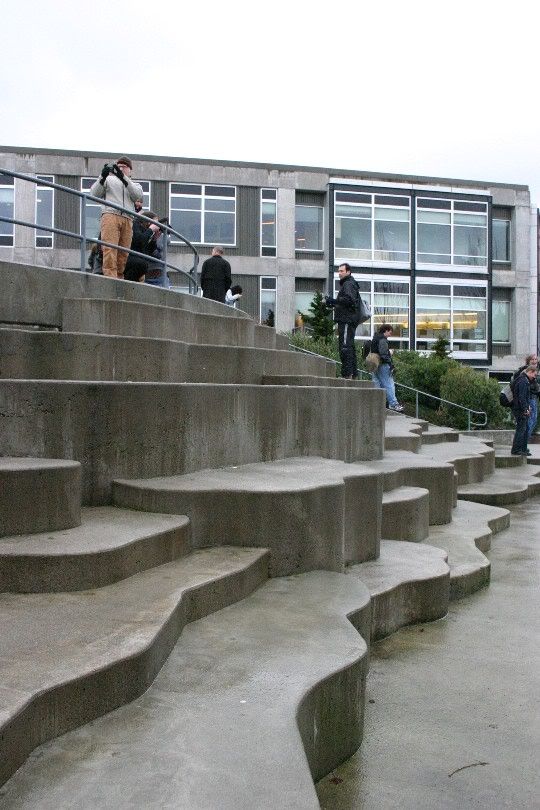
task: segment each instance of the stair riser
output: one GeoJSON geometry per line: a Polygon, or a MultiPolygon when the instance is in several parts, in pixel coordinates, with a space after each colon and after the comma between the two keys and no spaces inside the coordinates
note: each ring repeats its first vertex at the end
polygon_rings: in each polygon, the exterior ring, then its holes
{"type": "Polygon", "coordinates": [[[422,445],[422,439],[420,435],[410,434],[411,435],[399,436],[385,436],[385,451],[396,450],[401,450],[418,453],[422,445]]]}
{"type": "Polygon", "coordinates": [[[59,462],[57,467],[48,465],[42,467],[25,469],[22,462],[11,469],[6,458],[0,469],[0,537],[5,536],[52,531],[70,528],[80,525],[81,517],[81,468],[79,464],[59,462]]]}
{"type": "Polygon", "coordinates": [[[201,588],[201,594],[187,593],[172,611],[169,618],[159,629],[149,646],[123,658],[108,666],[73,678],[69,681],[46,688],[26,703],[19,712],[0,725],[0,784],[4,783],[38,745],[84,724],[133,700],[144,692],[156,677],[187,623],[246,597],[265,581],[267,573],[267,558],[262,556],[252,567],[253,571],[225,576],[201,588]]]}
{"type": "Polygon", "coordinates": [[[392,589],[381,594],[372,594],[372,641],[386,637],[401,627],[411,624],[435,620],[447,615],[450,596],[450,578],[448,573],[422,581],[412,581],[401,584],[392,589]]]}
{"type": "Polygon", "coordinates": [[[203,469],[267,461],[302,455],[319,456],[350,461],[375,459],[382,457],[383,433],[382,391],[373,389],[349,389],[289,387],[48,382],[46,381],[0,381],[0,453],[7,455],[45,455],[58,458],[75,458],[83,463],[83,503],[91,505],[110,504],[112,479],[176,475],[203,469]]]}
{"type": "Polygon", "coordinates": [[[450,600],[453,601],[466,597],[489,585],[490,581],[490,563],[486,559],[486,565],[470,572],[465,573],[458,570],[450,579],[450,600]]]}
{"type": "Polygon", "coordinates": [[[382,524],[381,533],[383,538],[413,542],[420,542],[429,536],[429,493],[419,497],[401,501],[383,502],[382,509],[382,524]]]}
{"type": "Polygon", "coordinates": [[[451,522],[454,503],[454,469],[449,464],[439,467],[413,467],[386,474],[384,488],[387,492],[400,486],[409,486],[427,489],[429,493],[429,525],[442,525],[451,522]]]}
{"type": "Polygon", "coordinates": [[[527,463],[525,458],[520,456],[496,456],[495,461],[495,467],[498,469],[504,469],[509,468],[520,467],[527,463]]]}

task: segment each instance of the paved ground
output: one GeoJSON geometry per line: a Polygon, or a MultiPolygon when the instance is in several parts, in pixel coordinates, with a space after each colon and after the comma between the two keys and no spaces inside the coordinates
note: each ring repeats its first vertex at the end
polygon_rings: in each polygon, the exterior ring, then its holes
{"type": "Polygon", "coordinates": [[[323,810],[463,810],[469,808],[528,810],[540,807],[540,780],[538,764],[540,736],[540,496],[512,508],[512,526],[492,540],[492,586],[453,605],[447,618],[427,625],[406,628],[374,646],[368,685],[365,739],[360,752],[317,786],[323,810]]]}

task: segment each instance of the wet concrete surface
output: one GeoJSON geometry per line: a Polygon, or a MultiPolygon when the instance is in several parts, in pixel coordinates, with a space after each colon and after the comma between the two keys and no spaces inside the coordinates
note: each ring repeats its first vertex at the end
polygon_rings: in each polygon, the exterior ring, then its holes
{"type": "Polygon", "coordinates": [[[318,794],[322,810],[462,810],[466,808],[511,808],[517,810],[540,808],[539,746],[540,741],[540,496],[512,508],[511,527],[494,537],[490,554],[492,578],[490,587],[451,605],[448,617],[433,623],[406,628],[373,646],[367,692],[366,723],[363,746],[354,757],[319,783],[318,794]]]}

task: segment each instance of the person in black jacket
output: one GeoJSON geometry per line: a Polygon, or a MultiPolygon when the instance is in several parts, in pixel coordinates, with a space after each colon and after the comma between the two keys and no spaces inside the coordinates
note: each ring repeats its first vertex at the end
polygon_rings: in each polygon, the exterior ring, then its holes
{"type": "Polygon", "coordinates": [[[512,408],[513,413],[516,423],[516,427],[511,452],[512,455],[522,455],[527,456],[529,453],[527,445],[528,439],[528,420],[530,413],[530,400],[531,394],[530,385],[532,381],[536,379],[537,367],[529,365],[517,376],[512,384],[512,391],[513,395],[512,408]]]}
{"type": "Polygon", "coordinates": [[[379,327],[378,332],[373,336],[370,347],[370,352],[379,355],[380,360],[379,365],[376,371],[372,372],[372,380],[376,386],[385,390],[387,398],[387,405],[389,409],[398,412],[403,412],[403,406],[398,403],[395,392],[395,384],[393,378],[393,364],[392,357],[389,346],[388,339],[392,334],[393,330],[391,324],[384,324],[379,327]]]}
{"type": "MultiPolygon", "coordinates": [[[[131,249],[150,256],[155,246],[155,234],[159,227],[151,225],[147,220],[136,218],[133,224],[133,229],[131,245],[131,249]]],[[[124,280],[140,282],[144,281],[148,263],[148,261],[141,257],[129,254],[124,273],[124,280]]],[[[151,219],[157,219],[157,215],[150,211],[140,212],[151,219]]]]}
{"type": "Polygon", "coordinates": [[[204,297],[224,303],[225,303],[226,292],[230,289],[232,282],[231,267],[228,261],[223,258],[223,248],[220,246],[215,246],[212,251],[211,257],[205,260],[202,266],[200,282],[204,297]]]}
{"type": "Polygon", "coordinates": [[[347,262],[338,267],[340,289],[336,298],[325,296],[326,305],[334,308],[334,319],[338,326],[338,341],[341,360],[341,374],[343,378],[354,379],[358,378],[358,374],[355,344],[355,334],[359,321],[359,288],[358,284],[351,274],[351,268],[347,262]]]}

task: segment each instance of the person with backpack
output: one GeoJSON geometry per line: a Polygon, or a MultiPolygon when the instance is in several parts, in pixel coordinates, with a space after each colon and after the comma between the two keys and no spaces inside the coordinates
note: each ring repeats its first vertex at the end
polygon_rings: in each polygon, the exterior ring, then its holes
{"type": "Polygon", "coordinates": [[[404,408],[397,400],[395,392],[395,385],[393,377],[393,372],[394,368],[391,354],[389,346],[388,339],[392,334],[393,330],[391,324],[382,324],[372,339],[370,346],[370,352],[366,360],[366,367],[371,373],[372,380],[376,386],[385,390],[387,399],[387,406],[390,410],[398,412],[403,412],[404,408]],[[373,355],[373,365],[371,365],[371,359],[373,355]]]}
{"type": "Polygon", "coordinates": [[[334,319],[338,326],[338,340],[341,363],[341,376],[348,379],[358,379],[358,372],[355,345],[355,332],[361,320],[360,309],[361,303],[359,286],[351,273],[351,266],[347,263],[343,263],[338,268],[339,283],[340,287],[336,299],[326,295],[325,301],[328,306],[334,308],[334,319]]]}
{"type": "Polygon", "coordinates": [[[530,415],[531,383],[536,380],[537,370],[537,365],[528,365],[516,376],[511,384],[513,397],[511,406],[516,423],[516,428],[511,451],[511,455],[526,456],[530,455],[527,445],[528,441],[528,420],[530,415]]]}
{"type": "MultiPolygon", "coordinates": [[[[525,359],[525,364],[519,367],[513,376],[512,381],[516,379],[523,370],[530,366],[537,366],[537,374],[530,384],[530,413],[528,418],[527,441],[529,441],[535,429],[538,417],[538,399],[540,395],[540,386],[538,380],[538,356],[535,354],[530,354],[525,359]]],[[[531,455],[529,450],[529,455],[531,455]]]]}

